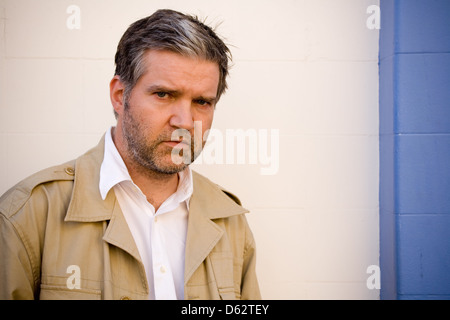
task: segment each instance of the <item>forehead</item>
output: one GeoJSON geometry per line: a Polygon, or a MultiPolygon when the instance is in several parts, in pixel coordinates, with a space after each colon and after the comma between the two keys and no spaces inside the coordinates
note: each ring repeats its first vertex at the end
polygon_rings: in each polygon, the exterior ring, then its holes
{"type": "Polygon", "coordinates": [[[174,89],[194,89],[206,91],[213,90],[215,95],[218,88],[220,73],[218,63],[195,57],[187,57],[177,53],[163,50],[148,50],[143,57],[143,61],[145,69],[143,74],[138,83],[142,81],[143,85],[154,85],[156,81],[158,85],[174,87],[174,89]]]}

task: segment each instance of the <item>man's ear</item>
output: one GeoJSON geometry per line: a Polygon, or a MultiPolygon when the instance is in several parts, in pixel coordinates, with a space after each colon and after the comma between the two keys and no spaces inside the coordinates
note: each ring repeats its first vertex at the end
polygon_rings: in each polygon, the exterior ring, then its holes
{"type": "Polygon", "coordinates": [[[119,115],[123,114],[124,104],[124,93],[125,87],[123,83],[121,82],[120,77],[116,75],[117,76],[114,76],[110,83],[110,96],[111,102],[115,112],[119,115]]]}

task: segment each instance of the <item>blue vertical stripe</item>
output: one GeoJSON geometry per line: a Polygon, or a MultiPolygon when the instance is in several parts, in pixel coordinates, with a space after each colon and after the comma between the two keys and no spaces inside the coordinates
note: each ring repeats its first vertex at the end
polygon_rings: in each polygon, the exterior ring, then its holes
{"type": "Polygon", "coordinates": [[[380,241],[381,299],[450,299],[450,19],[450,0],[381,0],[380,58],[380,241]]]}

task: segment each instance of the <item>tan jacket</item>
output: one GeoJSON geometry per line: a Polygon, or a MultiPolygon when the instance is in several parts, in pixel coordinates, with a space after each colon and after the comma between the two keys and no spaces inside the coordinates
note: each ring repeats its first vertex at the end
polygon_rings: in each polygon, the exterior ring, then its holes
{"type": "MultiPolygon", "coordinates": [[[[0,299],[147,299],[149,290],[144,267],[131,233],[112,189],[103,202],[99,190],[99,174],[104,152],[104,138],[99,145],[74,161],[39,172],[18,184],[0,198],[0,299]]],[[[244,214],[248,211],[241,207],[238,199],[194,171],[194,191],[190,203],[185,264],[185,299],[261,299],[255,271],[255,247],[254,240],[244,214]]]]}

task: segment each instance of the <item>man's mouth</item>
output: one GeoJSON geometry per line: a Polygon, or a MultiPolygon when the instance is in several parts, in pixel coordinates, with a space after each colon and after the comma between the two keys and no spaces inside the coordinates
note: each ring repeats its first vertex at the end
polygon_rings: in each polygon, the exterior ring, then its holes
{"type": "Polygon", "coordinates": [[[164,141],[163,143],[171,147],[180,147],[184,148],[188,146],[188,142],[187,144],[184,140],[167,140],[169,141],[164,141]]]}

